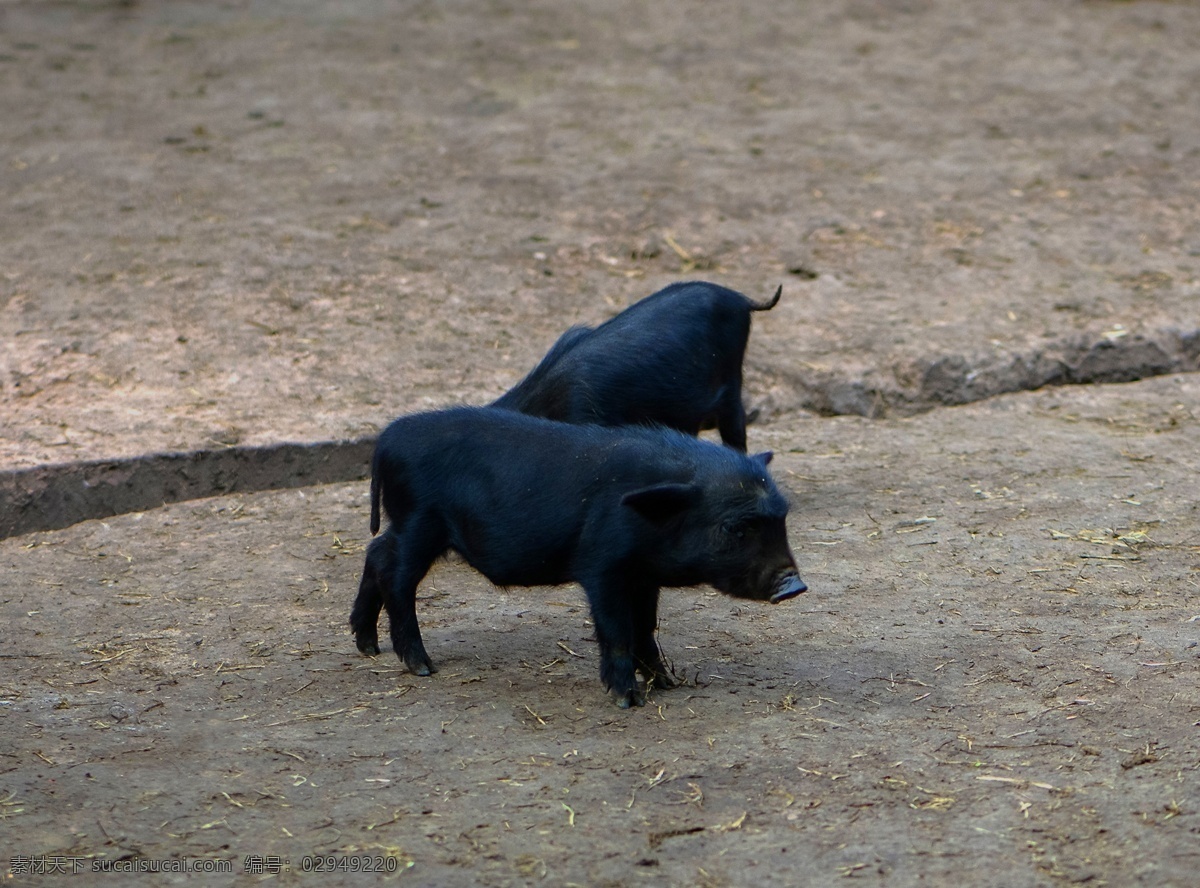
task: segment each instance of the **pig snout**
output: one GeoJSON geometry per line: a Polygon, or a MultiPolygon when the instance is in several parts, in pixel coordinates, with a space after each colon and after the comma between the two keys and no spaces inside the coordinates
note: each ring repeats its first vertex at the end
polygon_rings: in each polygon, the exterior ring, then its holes
{"type": "Polygon", "coordinates": [[[777,579],[774,592],[769,599],[772,604],[776,604],[806,592],[808,587],[793,569],[784,573],[777,579]]]}
{"type": "Polygon", "coordinates": [[[784,601],[807,591],[808,587],[800,577],[794,565],[739,578],[727,583],[712,583],[716,588],[734,597],[777,603],[784,601]]]}

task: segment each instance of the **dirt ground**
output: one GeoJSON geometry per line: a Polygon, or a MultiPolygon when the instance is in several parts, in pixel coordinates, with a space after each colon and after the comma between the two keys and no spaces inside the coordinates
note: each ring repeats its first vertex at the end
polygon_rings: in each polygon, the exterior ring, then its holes
{"type": "Polygon", "coordinates": [[[758,323],[748,359],[752,397],[770,418],[799,410],[863,413],[963,399],[1044,381],[1122,377],[1113,359],[1147,372],[1200,367],[1200,184],[1199,7],[1196,3],[879,0],[737,4],[429,2],[7,2],[0,4],[0,393],[3,403],[2,467],[227,445],[353,438],[415,408],[494,398],[516,381],[569,323],[594,323],[681,276],[711,278],[762,299],[784,282],[784,302],[758,323]]]}
{"type": "Polygon", "coordinates": [[[3,821],[9,852],[111,860],[129,856],[235,861],[235,877],[206,876],[216,885],[244,878],[247,855],[277,856],[291,868],[277,879],[296,882],[307,855],[378,855],[396,859],[399,881],[422,885],[785,885],[824,884],[1191,885],[1200,859],[1200,525],[1196,494],[1200,378],[1177,376],[1123,386],[1017,395],[909,419],[794,421],[755,431],[756,444],[776,449],[775,473],[792,498],[791,540],[811,592],[780,606],[739,603],[706,589],[665,592],[659,639],[684,687],[655,693],[646,708],[622,712],[603,693],[585,601],[577,588],[499,591],[461,564],[438,564],[418,595],[424,639],[441,672],[424,680],[406,673],[391,653],[360,657],[345,626],[366,539],[366,485],[337,485],[187,503],[0,543],[5,591],[3,821]]]}
{"type": "Polygon", "coordinates": [[[150,453],[363,438],[400,412],[493,398],[517,380],[569,323],[595,323],[672,280],[709,278],[762,298],[783,282],[782,304],[756,319],[747,361],[747,400],[763,414],[749,435],[793,500],[790,537],[810,593],[777,607],[740,604],[707,589],[665,593],[659,640],[684,685],[623,713],[602,693],[586,604],[577,588],[499,591],[455,561],[438,565],[420,590],[419,613],[437,676],[409,676],[390,653],[361,658],[346,627],[368,531],[364,482],[203,499],[0,541],[0,834],[13,884],[70,884],[101,865],[174,860],[230,872],[144,876],[145,884],[362,881],[344,868],[314,876],[322,855],[395,867],[385,878],[413,885],[1193,885],[1200,860],[1200,375],[1200,257],[1200,5],[1176,2],[853,0],[822,4],[385,2],[0,2],[0,471],[150,453]]]}

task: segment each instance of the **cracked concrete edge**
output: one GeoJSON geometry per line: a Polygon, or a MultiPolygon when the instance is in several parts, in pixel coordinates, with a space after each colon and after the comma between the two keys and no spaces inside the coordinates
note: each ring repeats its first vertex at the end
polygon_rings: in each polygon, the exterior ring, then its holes
{"type": "MultiPolygon", "coordinates": [[[[226,494],[367,479],[375,436],[356,439],[224,448],[48,465],[0,472],[0,539],[67,527],[80,521],[151,509],[167,503],[226,494]]],[[[1091,342],[1084,339],[1052,343],[1028,353],[985,356],[950,355],[916,361],[886,377],[875,370],[853,379],[817,369],[803,374],[768,372],[778,394],[761,410],[766,419],[801,409],[824,415],[852,414],[870,417],[914,414],[942,406],[961,405],[1002,394],[1059,385],[1128,382],[1165,374],[1200,371],[1200,328],[1188,331],[1168,330],[1153,334],[1111,335],[1091,342]]]]}
{"type": "Polygon", "coordinates": [[[300,487],[368,478],[375,438],[361,439],[266,445],[143,455],[129,458],[46,465],[0,473],[0,539],[66,527],[80,521],[151,509],[168,503],[238,492],[300,487]]]}
{"type": "Polygon", "coordinates": [[[945,406],[962,405],[1013,392],[1037,390],[1048,386],[1129,382],[1167,374],[1200,371],[1200,327],[1188,330],[1170,329],[1150,334],[1125,334],[1118,332],[1096,339],[1080,337],[1052,342],[1025,353],[983,354],[954,354],[916,360],[895,368],[889,373],[869,369],[856,377],[816,369],[780,373],[761,366],[757,368],[781,390],[763,410],[764,418],[804,409],[821,415],[860,415],[876,419],[889,414],[910,415],[945,406]]]}

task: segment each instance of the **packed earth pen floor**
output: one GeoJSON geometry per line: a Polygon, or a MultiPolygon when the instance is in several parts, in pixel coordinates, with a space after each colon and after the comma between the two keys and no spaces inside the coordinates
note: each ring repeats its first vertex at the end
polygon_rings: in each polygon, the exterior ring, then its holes
{"type": "Polygon", "coordinates": [[[114,2],[0,5],[0,582],[0,829],[12,884],[125,883],[359,882],[366,871],[413,885],[1194,885],[1200,852],[1200,339],[1199,8],[1185,3],[886,0],[763,4],[114,2]],[[776,605],[733,599],[706,586],[662,591],[656,636],[677,688],[649,689],[646,706],[620,710],[598,680],[600,654],[580,587],[497,588],[456,557],[437,562],[416,593],[422,635],[437,674],[410,674],[382,634],[379,656],[359,654],[347,621],[370,539],[367,443],[397,415],[498,399],[574,324],[596,325],[667,284],[712,280],[777,306],[754,316],[745,365],[749,452],[773,451],[770,472],[789,503],[788,543],[809,591],[776,605]]]}

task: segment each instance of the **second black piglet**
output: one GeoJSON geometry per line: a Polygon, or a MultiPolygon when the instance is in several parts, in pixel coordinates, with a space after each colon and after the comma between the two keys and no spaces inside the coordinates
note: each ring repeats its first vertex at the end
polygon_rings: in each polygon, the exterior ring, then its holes
{"type": "Polygon", "coordinates": [[[747,455],[664,428],[612,428],[570,425],[487,407],[414,414],[394,421],[381,435],[373,458],[371,529],[379,531],[382,507],[392,524],[369,546],[360,590],[349,618],[360,652],[378,654],[377,623],[381,608],[388,610],[393,648],[414,674],[429,675],[434,669],[420,636],[415,605],[417,586],[435,559],[452,549],[498,586],[553,585],[576,581],[585,588],[599,644],[601,678],[623,708],[645,702],[635,672],[656,688],[672,685],[654,639],[660,588],[707,584],[736,597],[778,602],[805,591],[787,542],[785,521],[789,506],[765,469],[771,454],[747,455]]]}
{"type": "Polygon", "coordinates": [[[531,373],[492,405],[564,422],[608,425],[661,424],[693,435],[715,426],[726,445],[746,451],[746,415],[742,399],[742,366],[753,312],[769,310],[780,300],[781,286],[770,300],[761,304],[731,289],[707,282],[684,282],[671,285],[638,302],[596,328],[574,327],[565,332],[531,373]]]}

